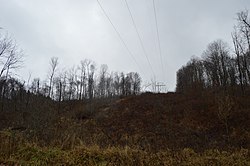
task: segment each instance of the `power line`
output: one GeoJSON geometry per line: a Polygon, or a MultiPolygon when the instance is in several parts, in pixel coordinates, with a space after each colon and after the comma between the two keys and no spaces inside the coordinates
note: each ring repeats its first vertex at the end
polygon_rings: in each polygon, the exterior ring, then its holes
{"type": "Polygon", "coordinates": [[[113,23],[105,10],[102,5],[99,1],[100,0],[97,0],[98,3],[104,14],[107,18],[115,31],[117,34],[119,38],[128,52],[131,56],[135,63],[138,67],[141,72],[143,71],[141,69],[135,58],[134,54],[131,52],[126,43],[123,39],[121,35],[113,23]]]}
{"type": "Polygon", "coordinates": [[[140,44],[143,50],[143,52],[145,56],[150,67],[151,71],[153,75],[154,77],[155,75],[155,74],[153,70],[152,66],[150,62],[146,51],[141,37],[139,33],[139,31],[137,27],[131,11],[129,6],[127,0],[125,0],[126,6],[129,12],[133,25],[137,34],[137,36],[140,42],[140,44]]]}
{"type": "Polygon", "coordinates": [[[153,0],[153,6],[154,12],[155,22],[157,35],[158,45],[160,57],[162,70],[162,74],[164,75],[163,61],[161,47],[160,39],[159,35],[159,31],[157,17],[155,4],[155,0],[153,0]]]}

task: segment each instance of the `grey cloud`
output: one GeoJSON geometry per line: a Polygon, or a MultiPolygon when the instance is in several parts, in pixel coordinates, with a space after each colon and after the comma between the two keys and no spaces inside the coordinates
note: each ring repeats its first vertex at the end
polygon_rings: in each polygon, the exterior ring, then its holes
{"type": "MultiPolygon", "coordinates": [[[[78,65],[80,60],[87,58],[94,60],[99,64],[107,64],[112,71],[140,71],[128,54],[95,0],[39,0],[35,1],[29,0],[1,0],[0,13],[0,26],[5,28],[17,41],[21,48],[23,48],[27,55],[24,68],[19,72],[26,80],[29,72],[32,71],[33,75],[45,79],[50,57],[55,56],[59,57],[60,64],[61,68],[78,65]]],[[[152,0],[127,0],[129,4],[140,33],[144,43],[151,63],[156,74],[156,79],[167,84],[169,90],[174,90],[175,86],[175,74],[178,69],[190,59],[192,55],[200,56],[208,43],[219,38],[223,39],[231,45],[231,41],[230,34],[236,21],[235,18],[238,11],[246,9],[250,9],[250,0],[212,0],[208,1],[194,0],[156,0],[157,12],[164,67],[165,76],[162,75],[159,53],[157,46],[157,42],[152,3],[152,0]]],[[[100,0],[112,20],[128,45],[143,70],[142,75],[144,82],[150,82],[152,75],[149,67],[141,48],[127,10],[125,4],[124,0],[100,0]]]]}

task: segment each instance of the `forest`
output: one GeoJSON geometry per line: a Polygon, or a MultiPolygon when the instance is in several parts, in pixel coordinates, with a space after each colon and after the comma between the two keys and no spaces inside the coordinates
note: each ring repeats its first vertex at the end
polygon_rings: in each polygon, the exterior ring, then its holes
{"type": "Polygon", "coordinates": [[[138,72],[115,72],[109,71],[108,66],[104,64],[98,67],[94,61],[84,58],[79,64],[68,69],[59,69],[60,59],[52,56],[48,61],[47,77],[44,81],[39,78],[29,79],[24,81],[16,75],[16,71],[24,65],[24,53],[12,37],[7,34],[0,33],[0,137],[0,165],[250,165],[250,102],[250,17],[247,10],[238,13],[236,23],[231,34],[234,48],[230,48],[229,44],[220,39],[209,44],[200,57],[194,57],[176,72],[176,91],[165,93],[146,92],[142,90],[142,79],[138,72]]]}
{"type": "Polygon", "coordinates": [[[192,57],[190,61],[187,64],[177,71],[177,81],[176,92],[182,92],[187,90],[204,89],[217,89],[232,90],[241,91],[241,93],[245,93],[249,89],[250,81],[250,40],[249,36],[250,32],[250,25],[247,11],[242,12],[238,13],[238,24],[234,26],[234,30],[231,35],[232,37],[234,48],[233,54],[231,53],[231,49],[227,43],[219,39],[209,44],[206,49],[203,53],[201,58],[196,57],[192,57]]]}

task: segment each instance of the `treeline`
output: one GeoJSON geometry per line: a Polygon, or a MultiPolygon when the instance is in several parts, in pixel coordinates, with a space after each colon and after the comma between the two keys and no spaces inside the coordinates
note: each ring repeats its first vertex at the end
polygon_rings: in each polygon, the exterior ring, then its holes
{"type": "Polygon", "coordinates": [[[6,34],[4,34],[0,33],[0,102],[1,110],[3,110],[5,105],[9,104],[4,102],[9,99],[12,99],[12,101],[16,101],[14,105],[15,109],[17,109],[17,100],[22,100],[25,93],[25,89],[23,84],[16,79],[14,78],[15,74],[14,71],[22,66],[22,62],[23,56],[22,50],[17,47],[17,45],[13,39],[6,34]]]}
{"type": "Polygon", "coordinates": [[[140,93],[141,83],[141,78],[139,74],[135,72],[124,73],[122,72],[108,72],[108,65],[101,65],[98,70],[96,63],[91,60],[86,59],[81,61],[77,67],[73,67],[69,69],[59,70],[59,61],[57,57],[52,57],[50,60],[50,67],[48,73],[48,77],[45,81],[39,78],[35,78],[31,80],[21,81],[15,75],[16,70],[22,67],[24,54],[23,54],[21,49],[19,49],[13,39],[7,35],[0,33],[0,104],[3,111],[5,106],[7,106],[10,101],[16,101],[15,104],[22,103],[22,107],[29,104],[29,97],[32,95],[48,97],[56,101],[71,100],[80,100],[98,98],[107,98],[117,96],[136,95],[140,93]]]}
{"type": "Polygon", "coordinates": [[[60,71],[57,70],[58,66],[58,58],[52,57],[50,63],[49,79],[42,81],[38,78],[33,79],[28,89],[31,93],[40,95],[47,96],[57,101],[68,100],[79,100],[97,98],[104,98],[118,96],[136,95],[140,93],[141,83],[141,78],[139,74],[135,72],[130,72],[126,74],[122,72],[108,72],[108,65],[101,65],[98,71],[94,61],[86,59],[81,61],[79,67],[73,67],[68,70],[60,71]]]}
{"type": "Polygon", "coordinates": [[[230,53],[231,48],[229,47],[227,43],[221,40],[217,40],[209,44],[206,49],[202,55],[202,58],[193,57],[187,64],[177,71],[177,79],[176,92],[182,92],[195,89],[220,88],[226,89],[230,87],[235,88],[240,87],[243,93],[250,84],[250,20],[248,15],[248,11],[243,11],[237,14],[237,24],[234,28],[234,32],[231,34],[232,36],[234,47],[234,54],[230,53]]]}

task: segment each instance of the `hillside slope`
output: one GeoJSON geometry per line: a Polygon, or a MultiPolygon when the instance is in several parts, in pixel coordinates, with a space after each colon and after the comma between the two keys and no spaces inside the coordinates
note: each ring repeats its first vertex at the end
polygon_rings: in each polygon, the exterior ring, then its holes
{"type": "Polygon", "coordinates": [[[140,95],[119,98],[105,99],[97,99],[90,101],[66,101],[60,104],[47,99],[45,100],[39,98],[32,100],[27,108],[22,111],[6,111],[0,112],[1,116],[1,129],[10,129],[15,132],[21,131],[30,140],[38,140],[38,142],[45,145],[49,144],[62,146],[66,148],[80,144],[93,145],[98,145],[102,147],[115,146],[127,146],[144,150],[155,151],[167,149],[180,149],[189,147],[198,150],[202,150],[210,148],[219,148],[223,149],[232,148],[250,148],[250,133],[249,129],[250,123],[249,119],[250,115],[249,96],[231,96],[223,94],[218,94],[206,93],[198,95],[187,95],[175,93],[160,94],[146,93],[140,95]],[[72,145],[72,141],[68,140],[74,140],[72,145]]]}

